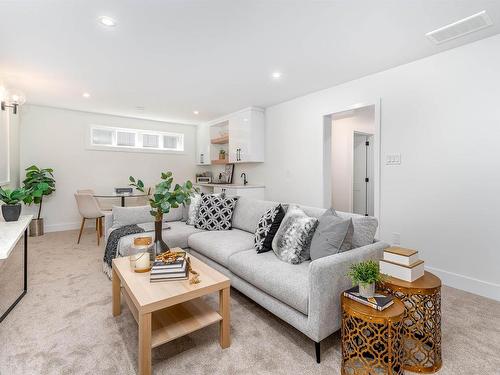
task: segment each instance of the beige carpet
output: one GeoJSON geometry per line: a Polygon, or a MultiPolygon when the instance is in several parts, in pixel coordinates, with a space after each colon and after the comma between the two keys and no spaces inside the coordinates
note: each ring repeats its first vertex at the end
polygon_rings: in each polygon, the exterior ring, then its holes
{"type": "MultiPolygon", "coordinates": [[[[72,231],[47,234],[40,238],[30,239],[29,280],[29,293],[0,326],[0,375],[49,374],[136,374],[137,326],[126,306],[118,318],[111,317],[111,283],[101,271],[102,249],[97,247],[94,233],[89,229],[83,236],[81,244],[76,246],[77,232],[72,231]]],[[[333,335],[322,342],[322,364],[315,364],[313,343],[309,339],[238,292],[232,289],[232,346],[222,351],[218,343],[218,330],[216,324],[153,350],[153,372],[160,374],[340,374],[340,356],[339,333],[333,335]]],[[[444,286],[443,291],[443,367],[439,373],[443,375],[500,374],[500,303],[444,286]]]]}

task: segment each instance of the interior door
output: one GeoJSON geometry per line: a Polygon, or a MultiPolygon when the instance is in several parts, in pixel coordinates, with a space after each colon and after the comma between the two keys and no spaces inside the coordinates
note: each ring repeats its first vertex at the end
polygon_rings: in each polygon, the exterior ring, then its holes
{"type": "Polygon", "coordinates": [[[368,158],[369,136],[364,134],[354,133],[353,142],[353,212],[362,215],[368,215],[368,185],[370,181],[368,174],[368,158]]]}

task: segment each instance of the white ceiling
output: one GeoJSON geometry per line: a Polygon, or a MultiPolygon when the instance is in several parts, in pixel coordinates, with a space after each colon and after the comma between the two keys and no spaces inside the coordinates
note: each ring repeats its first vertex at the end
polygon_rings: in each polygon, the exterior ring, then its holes
{"type": "Polygon", "coordinates": [[[6,86],[23,90],[29,103],[128,116],[192,123],[203,121],[252,105],[264,107],[456,47],[500,32],[500,0],[332,0],[328,1],[258,0],[79,0],[0,0],[0,82],[6,86]],[[495,24],[491,27],[436,47],[424,36],[426,32],[475,13],[485,9],[495,24]],[[96,22],[97,16],[106,15],[116,18],[118,26],[107,30],[96,22]],[[276,69],[284,75],[279,81],[273,81],[269,76],[276,69]],[[87,90],[92,98],[84,99],[81,94],[87,90]],[[136,111],[137,106],[146,107],[143,112],[136,111]],[[200,110],[198,117],[192,110],[200,110]]]}

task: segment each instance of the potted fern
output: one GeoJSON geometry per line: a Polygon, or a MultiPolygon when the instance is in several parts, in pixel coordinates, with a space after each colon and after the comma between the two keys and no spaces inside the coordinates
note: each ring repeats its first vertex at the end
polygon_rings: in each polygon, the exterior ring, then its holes
{"type": "Polygon", "coordinates": [[[49,168],[41,169],[34,165],[26,168],[26,177],[23,183],[25,190],[30,192],[25,202],[29,205],[33,203],[38,205],[38,212],[36,218],[34,218],[30,224],[29,230],[29,234],[31,237],[43,235],[44,233],[44,225],[43,218],[41,218],[41,214],[43,199],[44,196],[51,195],[55,190],[55,181],[53,173],[53,169],[49,168]]]}
{"type": "Polygon", "coordinates": [[[24,188],[20,188],[12,190],[8,189],[4,189],[0,187],[0,201],[5,202],[1,207],[2,214],[6,222],[7,221],[17,221],[21,213],[21,202],[25,202],[28,198],[29,194],[24,188]]]}
{"type": "Polygon", "coordinates": [[[379,268],[379,264],[372,260],[368,260],[368,261],[352,264],[347,275],[351,279],[353,286],[358,285],[360,295],[365,298],[371,298],[374,296],[376,283],[383,281],[384,275],[380,273],[379,268]]]}
{"type": "MultiPolygon", "coordinates": [[[[183,204],[190,204],[190,198],[194,195],[197,190],[189,180],[182,184],[175,184],[172,190],[173,181],[172,172],[161,173],[161,181],[155,187],[154,193],[149,196],[149,203],[151,208],[150,213],[155,218],[155,238],[154,242],[155,256],[163,252],[167,252],[170,250],[168,246],[162,239],[162,229],[163,215],[169,213],[171,208],[177,208],[183,204]]],[[[143,181],[130,176],[129,179],[130,183],[129,185],[134,187],[141,192],[145,192],[143,181]]]]}

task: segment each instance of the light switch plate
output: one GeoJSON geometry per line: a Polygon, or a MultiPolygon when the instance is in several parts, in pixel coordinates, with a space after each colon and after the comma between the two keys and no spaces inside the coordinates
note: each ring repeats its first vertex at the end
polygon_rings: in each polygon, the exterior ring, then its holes
{"type": "Polygon", "coordinates": [[[393,154],[386,154],[386,165],[400,165],[401,163],[401,154],[399,153],[395,153],[393,154]]]}

